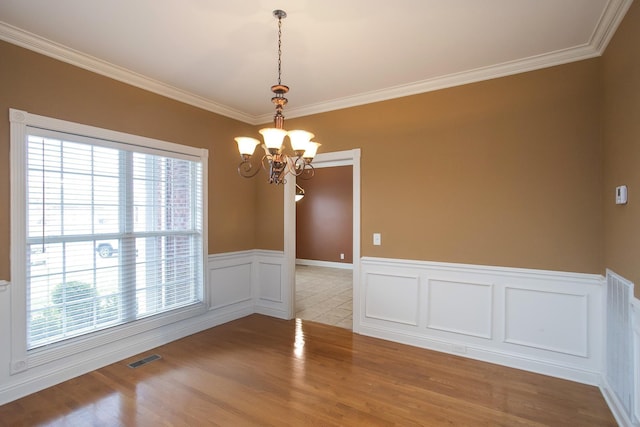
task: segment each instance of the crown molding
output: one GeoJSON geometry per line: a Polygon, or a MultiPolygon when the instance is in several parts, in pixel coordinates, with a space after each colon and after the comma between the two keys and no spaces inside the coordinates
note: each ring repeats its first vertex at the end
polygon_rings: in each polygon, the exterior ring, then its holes
{"type": "Polygon", "coordinates": [[[634,0],[609,0],[597,25],[592,36],[590,44],[602,55],[634,0]]]}
{"type": "Polygon", "coordinates": [[[253,116],[212,101],[205,98],[172,86],[100,59],[83,53],[0,21],[0,39],[13,44],[107,77],[181,102],[231,118],[250,123],[255,120],[253,116]]]}
{"type": "MultiPolygon", "coordinates": [[[[293,118],[316,114],[423,93],[512,75],[597,57],[602,55],[633,1],[634,0],[609,0],[588,43],[571,48],[498,64],[411,83],[327,101],[297,108],[287,108],[287,118],[293,118]]],[[[272,116],[267,114],[257,117],[258,124],[266,123],[272,120],[272,116]]]]}
{"type": "MultiPolygon", "coordinates": [[[[572,48],[495,65],[447,75],[313,104],[297,108],[287,108],[287,118],[294,118],[373,103],[452,87],[502,77],[596,57],[602,55],[630,6],[634,0],[609,0],[588,43],[572,48]]],[[[257,116],[245,113],[205,98],[169,85],[64,46],[0,21],[0,39],[36,52],[105,76],[199,108],[253,125],[257,125],[271,122],[273,118],[271,113],[257,116]]]]}
{"type": "MultiPolygon", "coordinates": [[[[462,72],[437,77],[407,84],[327,101],[297,108],[287,108],[286,118],[294,118],[378,102],[424,93],[447,88],[493,79],[540,69],[591,58],[601,54],[588,44],[579,47],[563,50],[551,53],[462,72]]],[[[272,115],[262,115],[257,118],[259,123],[265,123],[272,120],[272,115]]]]}

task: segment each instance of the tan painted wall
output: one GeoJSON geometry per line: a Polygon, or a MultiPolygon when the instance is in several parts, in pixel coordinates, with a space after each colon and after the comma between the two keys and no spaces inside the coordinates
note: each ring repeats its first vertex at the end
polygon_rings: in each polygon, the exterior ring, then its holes
{"type": "MultiPolygon", "coordinates": [[[[323,152],[361,148],[362,208],[362,256],[370,256],[596,273],[602,273],[602,172],[600,134],[600,85],[599,60],[595,59],[424,94],[290,120],[286,124],[287,129],[302,128],[314,132],[323,152]],[[382,233],[382,246],[372,246],[373,232],[382,233]]],[[[282,215],[275,206],[270,212],[274,215],[282,215]]],[[[292,90],[291,105],[296,104],[292,90]]]]}
{"type": "MultiPolygon", "coordinates": [[[[258,249],[275,250],[283,251],[284,239],[284,185],[271,185],[267,183],[267,174],[262,170],[254,179],[257,183],[256,195],[257,195],[255,216],[256,226],[256,244],[258,249]]],[[[253,137],[261,136],[255,131],[253,137]]]]}
{"type": "Polygon", "coordinates": [[[156,95],[0,41],[0,152],[0,279],[10,280],[9,260],[10,202],[9,132],[8,109],[15,108],[46,116],[159,139],[209,149],[209,253],[215,253],[255,248],[255,224],[252,216],[256,209],[255,180],[242,180],[235,172],[239,158],[232,136],[254,132],[252,126],[156,95]]]}
{"type": "Polygon", "coordinates": [[[603,195],[605,234],[605,266],[635,283],[635,295],[640,299],[640,3],[634,2],[610,43],[603,57],[603,84],[604,92],[603,115],[604,163],[604,184],[603,195]],[[619,185],[627,185],[629,201],[627,205],[621,206],[614,204],[615,188],[619,185]]]}
{"type": "MultiPolygon", "coordinates": [[[[605,265],[602,198],[604,193],[601,134],[601,81],[600,58],[499,79],[287,121],[286,128],[305,128],[315,132],[324,152],[362,148],[362,255],[585,272],[602,273],[605,265]],[[371,246],[371,233],[382,232],[383,246],[371,246]]],[[[257,134],[256,128],[128,86],[0,41],[0,56],[8,66],[0,67],[0,109],[6,117],[0,121],[0,161],[5,162],[0,174],[0,232],[6,244],[0,244],[0,278],[9,278],[9,155],[8,107],[24,109],[34,113],[210,149],[210,252],[214,253],[255,248],[282,249],[282,188],[266,185],[263,176],[245,181],[235,174],[238,158],[232,137],[239,134],[257,134]]],[[[637,275],[631,262],[611,251],[606,263],[627,277],[637,275]]],[[[606,69],[615,70],[615,50],[632,49],[615,37],[606,69]]],[[[619,219],[607,213],[607,242],[612,241],[619,219]]],[[[622,101],[606,98],[614,110],[622,101]]],[[[607,149],[607,159],[613,158],[616,148],[607,149]]],[[[635,4],[629,14],[638,15],[635,4]]],[[[638,253],[632,247],[623,254],[638,253]]],[[[615,180],[608,171],[607,182],[615,180]]]]}

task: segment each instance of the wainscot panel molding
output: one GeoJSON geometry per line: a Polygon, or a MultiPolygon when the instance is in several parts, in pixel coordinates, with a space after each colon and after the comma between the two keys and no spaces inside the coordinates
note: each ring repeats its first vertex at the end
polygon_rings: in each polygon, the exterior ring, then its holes
{"type": "Polygon", "coordinates": [[[253,290],[252,285],[253,269],[255,258],[253,253],[248,251],[209,255],[208,260],[208,266],[209,294],[210,298],[209,305],[211,310],[218,310],[243,307],[253,308],[253,290]]]}
{"type": "Polygon", "coordinates": [[[548,350],[561,353],[588,358],[588,350],[587,346],[588,338],[587,328],[588,324],[588,304],[586,295],[505,287],[505,323],[504,342],[548,350]],[[563,323],[560,329],[555,323],[558,319],[562,319],[563,323]]]}
{"type": "Polygon", "coordinates": [[[254,250],[254,274],[253,278],[254,290],[255,313],[267,315],[283,319],[289,318],[288,311],[289,303],[288,296],[284,290],[285,282],[285,274],[284,270],[285,262],[285,256],[283,251],[254,250]]]}
{"type": "Polygon", "coordinates": [[[493,307],[493,284],[448,281],[444,280],[429,280],[427,287],[429,291],[427,299],[427,328],[469,335],[488,339],[492,339],[493,307]],[[452,301],[460,301],[460,304],[454,306],[446,305],[452,301]]]}
{"type": "Polygon", "coordinates": [[[363,334],[489,362],[600,386],[603,361],[604,308],[604,278],[599,275],[512,268],[363,257],[361,264],[360,295],[353,296],[360,304],[360,316],[354,316],[354,326],[363,334]]]}
{"type": "Polygon", "coordinates": [[[368,285],[365,289],[364,298],[364,316],[367,318],[414,326],[418,326],[418,312],[420,296],[419,277],[410,275],[406,276],[397,275],[389,276],[382,274],[369,273],[368,278],[368,285]],[[393,280],[393,292],[387,292],[387,287],[390,280],[393,280]]]}

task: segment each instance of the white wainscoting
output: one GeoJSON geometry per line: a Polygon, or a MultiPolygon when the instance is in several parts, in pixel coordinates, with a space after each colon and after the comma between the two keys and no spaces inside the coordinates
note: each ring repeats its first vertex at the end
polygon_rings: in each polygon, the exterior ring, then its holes
{"type": "Polygon", "coordinates": [[[13,285],[0,279],[0,342],[6,343],[0,349],[0,405],[134,355],[198,332],[254,313],[261,313],[284,318],[286,298],[283,298],[281,274],[284,258],[283,252],[252,250],[240,252],[210,255],[206,271],[206,295],[209,308],[200,315],[186,319],[101,346],[89,349],[70,356],[43,364],[12,375],[10,371],[11,339],[10,297],[13,285]]]}
{"type": "Polygon", "coordinates": [[[399,342],[595,385],[600,385],[603,360],[603,302],[604,278],[598,275],[402,260],[364,257],[361,263],[360,316],[354,318],[360,333],[399,342]]]}
{"type": "Polygon", "coordinates": [[[209,296],[209,305],[212,310],[224,311],[228,312],[239,311],[246,309],[253,310],[253,273],[255,257],[250,251],[221,254],[209,255],[207,268],[208,272],[209,296]]]}
{"type": "Polygon", "coordinates": [[[285,262],[284,253],[280,251],[255,250],[254,253],[255,258],[254,279],[254,283],[256,288],[254,312],[284,319],[288,319],[289,295],[285,290],[285,277],[284,266],[285,262]]]}
{"type": "Polygon", "coordinates": [[[632,304],[634,286],[632,282],[610,270],[607,270],[606,279],[606,330],[604,344],[605,348],[604,355],[605,361],[603,369],[603,394],[619,424],[623,426],[632,425],[634,403],[634,361],[632,304]]]}
{"type": "Polygon", "coordinates": [[[555,291],[543,291],[519,288],[505,287],[505,305],[504,342],[587,358],[588,354],[588,294],[563,293],[559,290],[555,291]]]}
{"type": "Polygon", "coordinates": [[[229,313],[238,312],[247,314],[258,313],[286,319],[288,303],[283,287],[284,283],[283,276],[284,255],[282,251],[251,250],[247,251],[210,255],[208,264],[210,293],[211,297],[210,305],[212,309],[229,313]]]}
{"type": "MultiPolygon", "coordinates": [[[[367,335],[595,385],[601,385],[605,347],[605,282],[603,276],[535,270],[362,257],[359,283],[354,283],[354,330],[367,335]]],[[[208,256],[207,272],[207,302],[210,308],[205,314],[79,354],[13,375],[9,373],[10,347],[0,347],[0,405],[106,365],[211,327],[254,313],[286,318],[290,302],[285,286],[284,255],[282,251],[249,250],[208,256]]],[[[635,395],[640,397],[640,302],[636,299],[632,305],[634,340],[634,379],[635,395]]],[[[11,283],[0,281],[0,339],[9,344],[11,283]]],[[[621,425],[638,426],[640,402],[634,402],[635,420],[628,422],[615,415],[621,425]]]]}
{"type": "Polygon", "coordinates": [[[636,299],[632,302],[633,316],[634,350],[634,369],[635,373],[634,388],[636,397],[634,407],[634,412],[636,425],[640,425],[640,300],[636,299]]]}
{"type": "Polygon", "coordinates": [[[418,304],[420,297],[419,277],[415,276],[397,274],[393,276],[372,273],[367,278],[367,285],[364,289],[364,302],[363,306],[365,318],[376,319],[386,322],[413,326],[417,326],[419,322],[418,315],[418,304]],[[392,292],[388,292],[388,283],[393,280],[393,288],[392,292]]]}
{"type": "Polygon", "coordinates": [[[606,331],[604,341],[604,356],[605,362],[603,366],[601,390],[607,403],[619,425],[625,427],[640,427],[640,301],[634,298],[634,283],[608,269],[606,273],[606,331]]]}
{"type": "Polygon", "coordinates": [[[458,282],[447,280],[429,280],[427,287],[429,293],[426,300],[427,322],[427,328],[488,339],[492,339],[493,309],[493,285],[484,283],[458,282]],[[452,301],[460,301],[455,306],[448,305],[452,301]]]}

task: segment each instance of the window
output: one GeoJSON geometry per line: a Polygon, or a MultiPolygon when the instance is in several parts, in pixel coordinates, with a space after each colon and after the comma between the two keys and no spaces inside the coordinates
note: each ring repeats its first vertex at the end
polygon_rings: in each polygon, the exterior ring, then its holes
{"type": "Polygon", "coordinates": [[[22,315],[24,337],[14,337],[22,343],[22,356],[74,342],[74,338],[150,319],[149,328],[180,313],[194,313],[203,308],[204,294],[203,263],[206,255],[204,178],[206,174],[206,151],[61,121],[12,110],[12,166],[12,191],[12,220],[18,223],[12,231],[12,274],[24,311],[22,315]]]}

